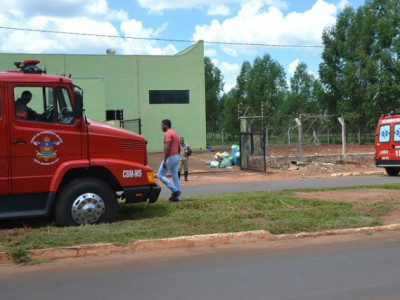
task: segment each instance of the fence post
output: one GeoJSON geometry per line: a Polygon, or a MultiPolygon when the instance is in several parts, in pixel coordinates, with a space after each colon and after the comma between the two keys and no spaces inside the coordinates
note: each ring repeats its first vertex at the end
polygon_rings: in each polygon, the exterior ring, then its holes
{"type": "Polygon", "coordinates": [[[338,120],[340,123],[342,127],[342,155],[345,156],[346,154],[346,125],[344,120],[343,117],[339,117],[338,120]]]}
{"type": "Polygon", "coordinates": [[[299,118],[295,118],[295,121],[298,127],[298,148],[299,156],[303,156],[302,141],[302,126],[301,122],[299,118]]]}
{"type": "Polygon", "coordinates": [[[330,142],[330,131],[328,127],[327,136],[327,143],[329,146],[330,142]]]}

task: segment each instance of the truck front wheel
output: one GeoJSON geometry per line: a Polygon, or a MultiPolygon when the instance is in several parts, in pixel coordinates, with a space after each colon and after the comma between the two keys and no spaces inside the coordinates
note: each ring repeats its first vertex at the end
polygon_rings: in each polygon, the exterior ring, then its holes
{"type": "Polygon", "coordinates": [[[400,170],[400,168],[390,167],[390,168],[388,167],[384,169],[386,170],[386,171],[389,176],[397,176],[399,174],[400,170]]]}
{"type": "Polygon", "coordinates": [[[65,185],[57,196],[54,213],[56,222],[62,226],[73,226],[85,224],[94,224],[111,222],[115,220],[117,213],[117,201],[115,192],[104,182],[95,178],[78,178],[65,185]]]}

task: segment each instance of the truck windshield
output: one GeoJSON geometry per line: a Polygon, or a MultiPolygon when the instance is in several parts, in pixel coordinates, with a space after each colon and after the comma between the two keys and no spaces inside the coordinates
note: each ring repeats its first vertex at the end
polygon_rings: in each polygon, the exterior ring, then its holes
{"type": "Polygon", "coordinates": [[[74,123],[74,116],[70,97],[67,89],[65,88],[56,88],[56,93],[58,108],[58,123],[70,125],[74,123]]]}

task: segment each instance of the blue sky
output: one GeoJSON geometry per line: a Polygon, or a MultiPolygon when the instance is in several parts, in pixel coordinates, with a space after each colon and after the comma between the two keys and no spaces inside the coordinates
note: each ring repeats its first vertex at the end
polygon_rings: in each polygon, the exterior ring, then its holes
{"type": "Polygon", "coordinates": [[[243,61],[253,62],[256,57],[268,54],[283,66],[288,78],[292,75],[295,67],[300,61],[306,63],[312,73],[317,74],[323,48],[270,47],[266,45],[278,45],[321,46],[321,35],[324,28],[335,25],[337,14],[348,4],[356,8],[364,4],[364,0],[56,0],[3,0],[0,9],[0,53],[104,54],[110,48],[115,48],[117,55],[172,55],[190,46],[194,41],[205,40],[205,53],[223,73],[226,91],[233,87],[243,61]],[[81,33],[90,35],[61,34],[61,32],[81,33]],[[243,43],[247,45],[233,45],[228,43],[243,43]],[[255,46],[251,44],[261,44],[264,46],[255,46]]]}

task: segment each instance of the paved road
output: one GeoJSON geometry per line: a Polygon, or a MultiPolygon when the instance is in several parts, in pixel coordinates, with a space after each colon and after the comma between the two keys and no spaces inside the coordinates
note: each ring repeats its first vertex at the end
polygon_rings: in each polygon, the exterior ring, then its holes
{"type": "Polygon", "coordinates": [[[372,235],[363,234],[316,238],[266,242],[233,247],[210,247],[159,251],[101,258],[89,258],[28,267],[8,266],[8,269],[0,265],[0,298],[4,300],[13,299],[144,299],[227,299],[231,300],[254,299],[316,300],[343,299],[400,299],[400,232],[385,232],[372,235]]]}
{"type": "MultiPolygon", "coordinates": [[[[220,184],[200,185],[186,186],[182,187],[183,195],[213,194],[222,193],[242,192],[253,191],[267,191],[287,189],[307,188],[344,187],[381,184],[400,183],[400,177],[380,176],[355,176],[353,177],[340,177],[330,178],[308,179],[281,181],[273,181],[251,182],[240,183],[220,184]]],[[[162,189],[161,196],[166,198],[170,196],[169,190],[162,184],[162,189]]]]}

